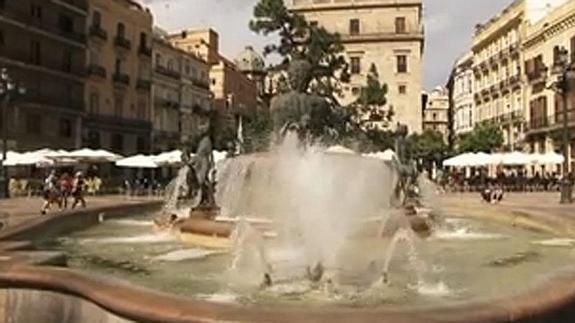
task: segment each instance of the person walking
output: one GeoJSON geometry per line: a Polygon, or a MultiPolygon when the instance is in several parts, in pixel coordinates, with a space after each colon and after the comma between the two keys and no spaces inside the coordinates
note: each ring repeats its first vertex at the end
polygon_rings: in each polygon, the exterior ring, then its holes
{"type": "Polygon", "coordinates": [[[77,172],[73,181],[72,189],[72,193],[74,200],[73,204],[72,205],[72,209],[75,209],[78,204],[81,204],[82,208],[86,208],[86,202],[84,198],[84,189],[85,181],[82,172],[77,172]]]}
{"type": "Polygon", "coordinates": [[[68,207],[69,198],[72,194],[73,184],[73,180],[71,176],[67,173],[65,173],[60,177],[59,184],[60,198],[61,208],[67,209],[68,207]]]}
{"type": "Polygon", "coordinates": [[[55,169],[54,171],[53,169],[45,180],[43,186],[43,196],[44,202],[41,208],[41,214],[44,215],[50,210],[52,205],[55,203],[59,204],[58,180],[55,169]]]}

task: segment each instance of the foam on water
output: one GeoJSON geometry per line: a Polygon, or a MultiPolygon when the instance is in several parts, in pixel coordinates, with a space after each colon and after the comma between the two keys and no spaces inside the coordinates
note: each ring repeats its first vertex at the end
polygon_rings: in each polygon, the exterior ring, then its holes
{"type": "Polygon", "coordinates": [[[474,232],[467,228],[459,228],[452,230],[447,230],[441,229],[435,232],[431,238],[435,240],[488,240],[505,239],[506,237],[501,234],[490,233],[480,232],[474,232]]]}
{"type": "Polygon", "coordinates": [[[116,225],[127,226],[141,226],[146,227],[155,225],[153,221],[148,221],[129,219],[120,219],[118,220],[107,220],[104,222],[116,225]]]}
{"type": "Polygon", "coordinates": [[[431,283],[421,282],[415,285],[411,285],[410,288],[414,290],[421,295],[435,297],[444,297],[449,296],[453,294],[453,291],[443,282],[442,281],[435,283],[431,283]]]}
{"type": "Polygon", "coordinates": [[[159,261],[167,261],[176,262],[180,261],[189,260],[203,259],[213,255],[221,254],[221,252],[196,248],[189,249],[179,250],[173,251],[166,254],[155,257],[152,259],[159,261]]]}
{"type": "Polygon", "coordinates": [[[198,295],[199,298],[210,302],[224,304],[230,304],[237,303],[239,297],[237,294],[230,292],[220,292],[222,293],[218,293],[203,295],[198,295]]]}
{"type": "Polygon", "coordinates": [[[575,245],[575,239],[561,238],[553,238],[555,239],[540,240],[531,242],[532,244],[550,247],[574,247],[575,245]]]}
{"type": "Polygon", "coordinates": [[[169,233],[160,233],[156,234],[147,234],[135,236],[123,237],[116,237],[94,238],[89,238],[80,240],[81,245],[82,244],[132,244],[153,243],[157,243],[175,241],[176,237],[169,233]]]}

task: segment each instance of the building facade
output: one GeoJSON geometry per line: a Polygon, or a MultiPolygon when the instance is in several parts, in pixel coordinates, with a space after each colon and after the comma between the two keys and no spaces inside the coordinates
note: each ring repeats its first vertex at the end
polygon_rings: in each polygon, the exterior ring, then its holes
{"type": "Polygon", "coordinates": [[[71,1],[54,1],[20,0],[16,1],[0,1],[0,67],[5,68],[10,77],[27,90],[24,95],[13,100],[5,114],[2,123],[6,128],[8,139],[8,149],[29,150],[47,147],[70,149],[80,146],[81,118],[85,108],[84,101],[84,75],[86,63],[86,18],[88,14],[88,5],[86,0],[71,1]]]}
{"type": "Polygon", "coordinates": [[[168,41],[162,33],[156,33],[154,37],[153,48],[154,65],[153,70],[153,129],[152,142],[154,151],[166,151],[179,148],[183,143],[194,142],[200,135],[200,127],[207,122],[205,116],[211,109],[211,93],[209,89],[209,64],[192,54],[175,47],[168,41]]]}
{"type": "Polygon", "coordinates": [[[475,76],[475,92],[474,97],[476,109],[475,118],[476,122],[493,124],[498,126],[502,129],[504,136],[504,150],[522,150],[524,141],[524,123],[525,119],[524,106],[524,83],[522,79],[522,65],[523,55],[521,49],[521,44],[525,34],[525,1],[516,1],[500,14],[483,25],[479,25],[473,39],[473,69],[475,76]]]}
{"type": "Polygon", "coordinates": [[[132,0],[89,0],[88,32],[89,36],[88,63],[88,75],[86,93],[87,110],[83,126],[83,142],[87,147],[108,149],[115,152],[127,155],[138,153],[146,153],[150,151],[152,126],[151,119],[152,29],[153,20],[150,12],[132,0]]]}
{"type": "Polygon", "coordinates": [[[470,51],[456,61],[455,65],[452,72],[453,81],[450,100],[452,109],[453,123],[453,133],[456,138],[458,138],[472,131],[475,125],[474,114],[475,109],[474,92],[473,54],[470,51]]]}
{"type": "MultiPolygon", "coordinates": [[[[537,23],[529,26],[526,39],[524,43],[525,75],[527,86],[526,92],[528,105],[527,114],[527,141],[529,148],[532,152],[544,153],[554,151],[562,153],[562,137],[564,104],[562,96],[551,89],[550,85],[557,81],[557,76],[552,71],[557,59],[556,48],[563,47],[569,50],[571,62],[575,65],[575,1],[569,1],[542,17],[537,23]]],[[[571,161],[575,160],[575,92],[573,88],[568,94],[568,120],[570,128],[571,138],[570,149],[571,161]]],[[[571,162],[571,169],[575,169],[575,165],[571,162]]]]}
{"type": "Polygon", "coordinates": [[[355,102],[360,92],[361,87],[365,86],[368,74],[373,64],[377,71],[381,82],[387,84],[389,89],[387,111],[393,110],[394,117],[393,124],[398,122],[408,125],[411,132],[420,132],[422,127],[421,95],[422,89],[422,58],[424,39],[422,16],[422,0],[417,0],[288,0],[289,11],[303,15],[312,24],[316,24],[341,35],[345,50],[345,55],[350,65],[351,82],[343,86],[342,104],[346,105],[355,102]]]}
{"type": "Polygon", "coordinates": [[[446,143],[449,141],[450,135],[450,111],[449,98],[447,90],[441,87],[439,87],[434,89],[431,93],[427,94],[427,98],[425,106],[423,110],[423,131],[429,130],[436,131],[442,134],[446,143]]]}
{"type": "Polygon", "coordinates": [[[173,45],[202,59],[208,63],[210,67],[209,73],[210,85],[210,90],[212,93],[212,107],[218,116],[218,131],[223,133],[233,131],[238,127],[239,120],[243,118],[252,118],[257,111],[258,103],[258,88],[256,80],[250,78],[245,74],[231,61],[223,56],[219,51],[219,36],[214,30],[210,29],[204,30],[186,30],[178,34],[170,35],[169,40],[173,45]]]}

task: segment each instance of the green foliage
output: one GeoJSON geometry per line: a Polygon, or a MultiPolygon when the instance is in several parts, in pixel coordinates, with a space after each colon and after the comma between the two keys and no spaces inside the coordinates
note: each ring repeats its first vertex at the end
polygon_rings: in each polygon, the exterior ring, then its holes
{"type": "Polygon", "coordinates": [[[265,150],[269,148],[270,142],[272,137],[273,129],[273,123],[271,119],[268,114],[263,113],[257,114],[253,120],[247,120],[244,125],[244,148],[246,153],[260,152],[265,150]]]}
{"type": "Polygon", "coordinates": [[[430,170],[433,162],[440,163],[445,157],[448,154],[449,148],[444,139],[442,134],[434,130],[428,129],[421,134],[413,134],[409,136],[407,140],[408,148],[408,152],[411,158],[422,162],[424,167],[430,170]]]}
{"type": "Polygon", "coordinates": [[[303,16],[289,12],[285,5],[283,0],[260,0],[254,8],[254,18],[250,23],[250,29],[255,32],[266,36],[272,34],[279,36],[279,43],[267,45],[264,50],[265,55],[274,53],[280,55],[283,59],[280,69],[286,69],[290,61],[294,59],[305,59],[313,66],[312,74],[315,81],[313,90],[322,95],[334,99],[333,93],[338,91],[337,87],[331,80],[338,79],[342,81],[348,81],[347,64],[342,53],[344,49],[339,34],[330,33],[325,28],[311,25],[307,22],[303,16]]]}
{"type": "Polygon", "coordinates": [[[372,64],[370,70],[369,74],[367,76],[367,85],[361,89],[360,95],[356,103],[361,106],[365,107],[374,106],[383,106],[387,104],[387,97],[388,89],[387,84],[380,84],[378,73],[375,64],[372,64]]]}
{"type": "Polygon", "coordinates": [[[462,137],[458,143],[459,150],[461,153],[468,152],[484,152],[489,153],[498,148],[503,144],[504,140],[502,131],[499,127],[492,125],[477,125],[472,132],[462,137]]]}

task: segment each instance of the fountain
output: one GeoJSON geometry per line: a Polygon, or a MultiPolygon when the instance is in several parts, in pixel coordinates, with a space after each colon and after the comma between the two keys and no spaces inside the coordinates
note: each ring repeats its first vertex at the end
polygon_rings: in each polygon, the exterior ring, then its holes
{"type": "MultiPolygon", "coordinates": [[[[454,321],[467,322],[521,320],[562,315],[575,298],[565,279],[575,275],[564,274],[551,291],[541,288],[534,295],[546,295],[544,305],[532,300],[525,281],[536,281],[540,275],[572,262],[571,245],[567,240],[557,248],[556,236],[476,219],[460,218],[461,214],[443,214],[435,185],[418,172],[405,155],[406,128],[400,125],[397,132],[396,158],[390,162],[348,154],[326,152],[324,138],[335,139],[338,134],[333,124],[339,120],[339,111],[323,98],[307,93],[310,66],[306,62],[294,61],[290,68],[291,91],[272,100],[275,141],[267,153],[235,156],[220,163],[215,180],[210,131],[206,130],[196,154],[190,159],[189,149],[184,146],[184,165],[171,185],[161,216],[180,216],[171,231],[155,233],[154,215],[128,214],[130,220],[119,220],[102,216],[99,224],[87,229],[37,243],[40,249],[61,250],[67,252],[69,269],[9,267],[0,277],[3,283],[58,292],[58,297],[78,296],[60,307],[66,309],[87,301],[91,304],[73,312],[105,311],[133,321],[174,322],[206,321],[282,322],[309,321],[327,322],[356,320],[393,322],[454,321]],[[147,288],[140,289],[103,278],[102,274],[147,288]],[[501,296],[513,300],[501,306],[501,296]],[[168,296],[155,290],[179,296],[168,296]]],[[[35,304],[53,295],[23,293],[18,289],[17,312],[26,314],[24,300],[35,304]]]]}

